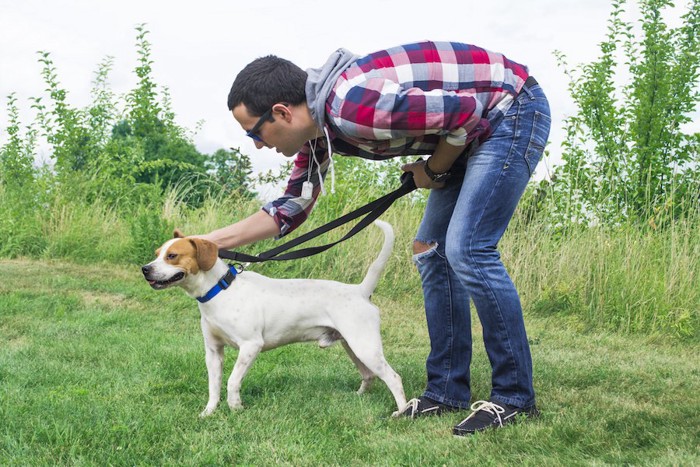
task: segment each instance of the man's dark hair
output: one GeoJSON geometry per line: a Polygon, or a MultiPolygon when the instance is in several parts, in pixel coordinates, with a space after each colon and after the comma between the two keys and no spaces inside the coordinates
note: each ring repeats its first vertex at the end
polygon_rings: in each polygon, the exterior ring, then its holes
{"type": "Polygon", "coordinates": [[[247,65],[236,77],[230,91],[227,102],[229,110],[232,110],[240,104],[244,104],[252,116],[260,116],[272,107],[275,103],[283,102],[293,105],[301,104],[306,101],[305,88],[307,73],[298,66],[287,60],[271,55],[256,59],[247,65]]]}

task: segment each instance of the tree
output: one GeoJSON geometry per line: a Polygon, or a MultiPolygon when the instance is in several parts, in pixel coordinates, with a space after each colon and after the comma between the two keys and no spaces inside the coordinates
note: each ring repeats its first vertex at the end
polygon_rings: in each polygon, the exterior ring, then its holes
{"type": "Polygon", "coordinates": [[[126,118],[115,127],[113,133],[114,138],[132,138],[142,147],[144,160],[136,177],[137,182],[148,183],[164,183],[168,185],[174,185],[182,179],[197,174],[204,175],[206,156],[198,152],[190,140],[186,137],[186,133],[174,120],[174,113],[170,108],[170,101],[166,90],[162,102],[158,102],[157,86],[152,77],[151,45],[146,38],[149,32],[143,24],[136,27],[137,33],[137,52],[139,56],[138,66],[134,70],[139,80],[137,86],[126,96],[127,106],[126,118]]]}
{"type": "Polygon", "coordinates": [[[220,149],[210,156],[207,164],[210,170],[211,175],[221,188],[222,191],[227,194],[233,194],[250,199],[253,199],[256,195],[252,185],[251,177],[253,172],[251,162],[249,157],[236,148],[230,148],[230,152],[224,149],[220,149]]]}
{"type": "Polygon", "coordinates": [[[6,130],[7,136],[7,142],[0,149],[0,185],[3,185],[13,192],[21,192],[28,189],[34,182],[33,158],[36,142],[36,131],[34,127],[29,127],[24,137],[21,133],[21,125],[19,119],[19,110],[16,105],[17,99],[14,93],[8,96],[8,109],[9,125],[6,130]]]}
{"type": "Polygon", "coordinates": [[[583,222],[617,223],[624,219],[650,223],[654,227],[665,219],[680,216],[696,208],[700,183],[700,134],[686,134],[684,124],[690,122],[700,96],[698,83],[700,62],[700,0],[691,0],[681,18],[682,24],[674,29],[667,24],[669,9],[674,6],[670,0],[639,0],[640,18],[636,25],[623,19],[625,0],[613,2],[607,37],[600,45],[601,55],[597,61],[581,66],[576,72],[568,70],[563,53],[557,53],[560,64],[570,78],[569,91],[578,108],[578,114],[566,119],[566,139],[563,145],[564,164],[557,169],[552,181],[556,211],[565,219],[583,222]]]}

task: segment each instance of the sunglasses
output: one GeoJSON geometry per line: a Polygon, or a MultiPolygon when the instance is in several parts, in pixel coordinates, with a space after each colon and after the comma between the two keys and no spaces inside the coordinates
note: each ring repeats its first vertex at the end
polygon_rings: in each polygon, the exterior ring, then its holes
{"type": "Polygon", "coordinates": [[[256,123],[250,130],[246,132],[246,135],[254,140],[263,144],[266,144],[258,134],[257,134],[262,125],[267,121],[274,121],[274,118],[272,116],[272,108],[263,113],[259,119],[256,123]]]}

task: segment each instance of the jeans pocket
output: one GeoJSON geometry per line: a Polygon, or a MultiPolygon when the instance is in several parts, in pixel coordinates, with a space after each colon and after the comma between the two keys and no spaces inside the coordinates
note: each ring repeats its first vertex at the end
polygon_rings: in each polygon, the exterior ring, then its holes
{"type": "Polygon", "coordinates": [[[548,115],[539,111],[535,111],[534,114],[532,131],[526,152],[524,157],[529,169],[530,177],[532,175],[544,151],[549,135],[551,124],[551,117],[548,115]]]}

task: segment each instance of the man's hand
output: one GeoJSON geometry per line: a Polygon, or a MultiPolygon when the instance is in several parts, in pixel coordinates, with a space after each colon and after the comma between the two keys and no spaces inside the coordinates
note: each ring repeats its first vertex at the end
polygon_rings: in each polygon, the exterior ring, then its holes
{"type": "Polygon", "coordinates": [[[262,210],[260,210],[248,217],[226,227],[221,228],[204,235],[190,235],[189,238],[198,238],[206,240],[216,244],[219,248],[226,249],[230,249],[249,244],[261,240],[274,237],[280,234],[280,230],[274,218],[262,210]]]}
{"type": "Polygon", "coordinates": [[[445,183],[436,183],[431,180],[426,173],[424,168],[425,160],[420,160],[415,162],[403,165],[401,168],[404,172],[412,172],[415,183],[418,188],[433,189],[440,189],[445,187],[445,183]]]}

